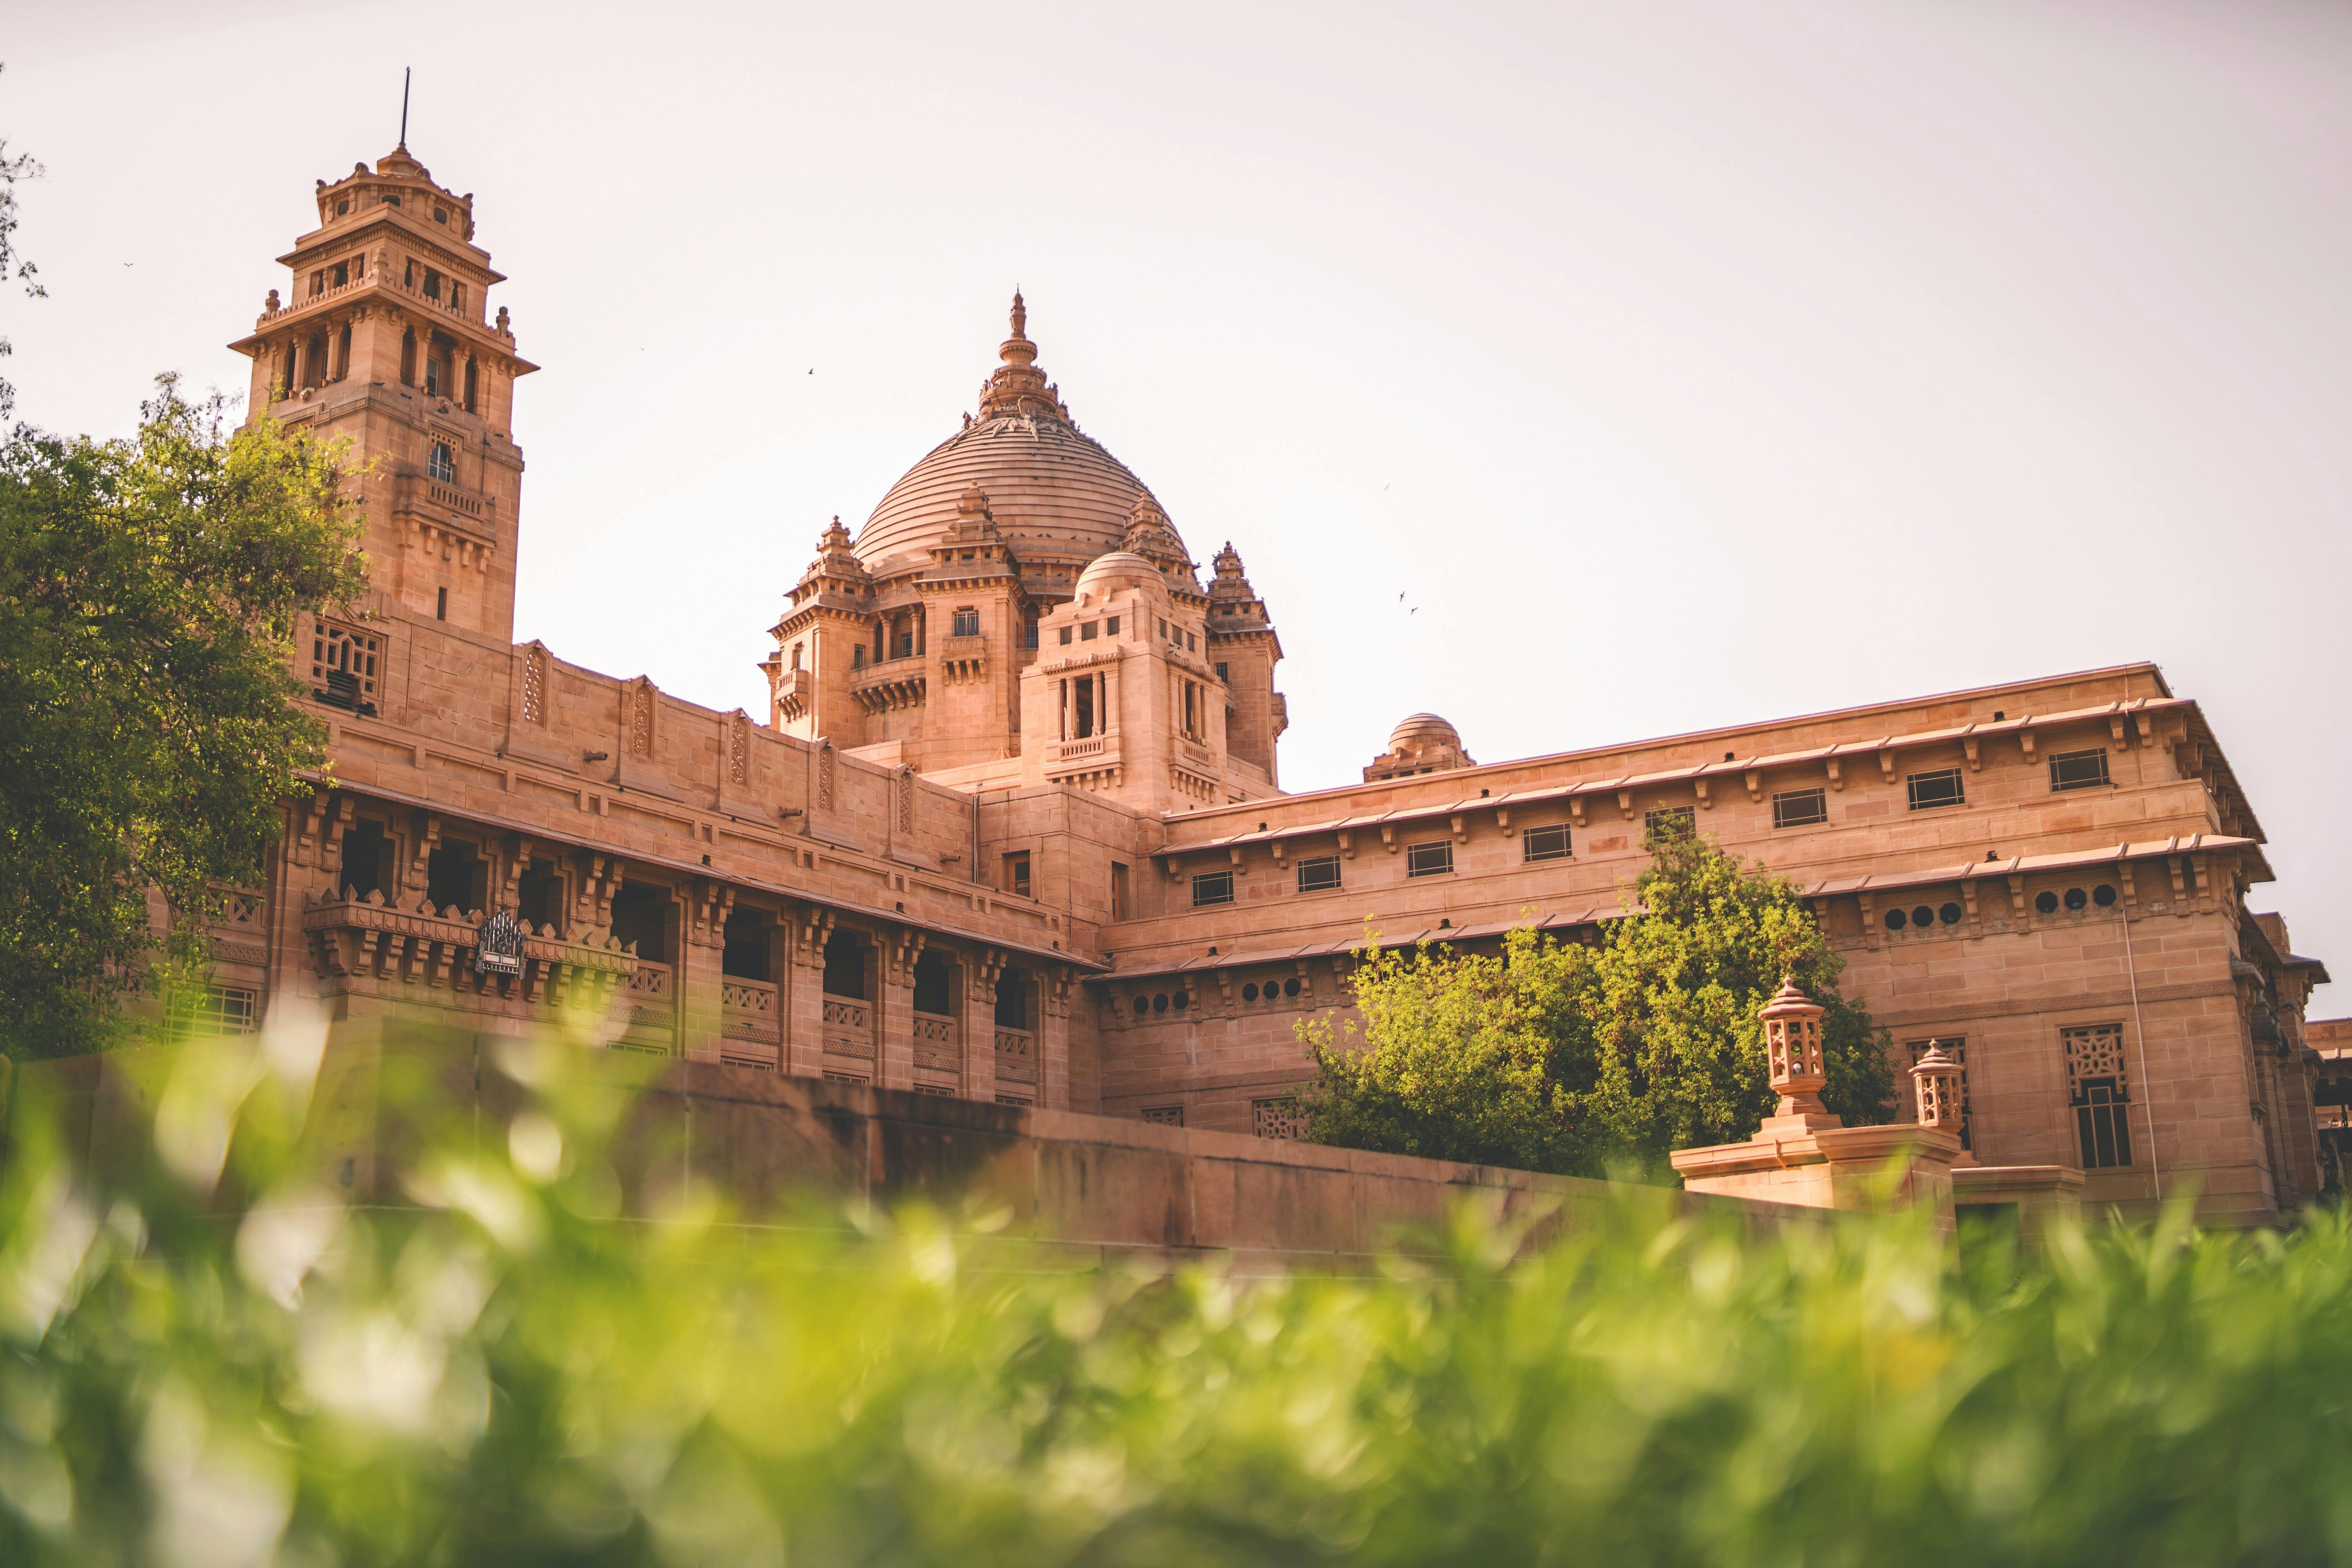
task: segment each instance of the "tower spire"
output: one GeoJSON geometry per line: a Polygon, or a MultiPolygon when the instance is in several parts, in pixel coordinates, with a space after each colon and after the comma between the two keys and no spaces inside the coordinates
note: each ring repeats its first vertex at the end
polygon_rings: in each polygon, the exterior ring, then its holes
{"type": "Polygon", "coordinates": [[[413,68],[404,67],[404,87],[398,149],[405,152],[405,132],[408,115],[410,90],[410,80],[413,68]]]}

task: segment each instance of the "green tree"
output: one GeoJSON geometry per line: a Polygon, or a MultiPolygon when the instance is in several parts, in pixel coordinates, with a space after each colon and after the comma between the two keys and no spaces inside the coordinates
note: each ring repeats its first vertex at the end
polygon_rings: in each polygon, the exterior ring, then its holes
{"type": "Polygon", "coordinates": [[[350,604],[366,585],[355,511],[340,495],[340,450],[265,422],[228,434],[220,395],[191,403],[166,375],[131,440],[57,437],[19,426],[0,447],[0,1049],[23,1058],[103,1047],[120,1031],[124,996],[199,971],[206,959],[205,925],[220,887],[257,883],[265,847],[281,828],[281,801],[309,793],[298,774],[322,765],[324,727],[294,708],[289,658],[299,612],[350,604]]]}
{"type": "MultiPolygon", "coordinates": [[[[46,298],[46,290],[37,279],[37,268],[24,257],[16,241],[15,233],[19,222],[17,197],[14,186],[20,182],[38,179],[44,171],[29,154],[7,155],[5,138],[0,138],[0,281],[22,282],[26,297],[46,298]]],[[[13,413],[16,388],[4,377],[0,377],[0,420],[13,413]]],[[[0,359],[13,355],[13,344],[7,337],[0,334],[0,359]]]]}
{"type": "Polygon", "coordinates": [[[1862,1007],[1839,994],[1840,960],[1792,884],[1692,836],[1669,834],[1653,845],[1653,861],[1633,886],[1634,912],[1607,925],[1593,946],[1512,931],[1499,958],[1425,948],[1412,954],[1367,949],[1354,985],[1362,1027],[1316,1020],[1300,1027],[1317,1072],[1302,1097],[1312,1139],[1327,1143],[1587,1175],[1626,1163],[1663,1175],[1670,1151],[1749,1137],[1773,1105],[1757,1013],[1786,974],[1822,1005],[1827,1107],[1853,1124],[1887,1121],[1895,1090],[1890,1043],[1862,1007]]]}

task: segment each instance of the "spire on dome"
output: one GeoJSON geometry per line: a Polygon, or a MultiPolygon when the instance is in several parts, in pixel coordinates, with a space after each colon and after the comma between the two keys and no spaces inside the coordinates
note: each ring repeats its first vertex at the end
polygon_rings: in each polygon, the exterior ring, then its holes
{"type": "Polygon", "coordinates": [[[979,418],[1049,416],[1069,424],[1070,415],[1043,371],[1036,367],[1037,347],[1025,334],[1026,309],[1022,294],[1016,289],[1010,314],[1012,334],[1000,347],[1002,364],[982,386],[979,418]]]}

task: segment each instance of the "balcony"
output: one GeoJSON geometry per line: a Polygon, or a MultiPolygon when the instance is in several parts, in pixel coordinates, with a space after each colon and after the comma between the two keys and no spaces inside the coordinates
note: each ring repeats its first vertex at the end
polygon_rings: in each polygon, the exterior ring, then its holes
{"type": "Polygon", "coordinates": [[[942,639],[939,647],[942,684],[953,684],[981,679],[986,673],[986,637],[982,633],[963,636],[952,636],[942,639]]]}
{"type": "Polygon", "coordinates": [[[522,1018],[541,1009],[581,1008],[600,1013],[608,1007],[636,961],[610,942],[572,942],[523,926],[523,968],[520,974],[476,973],[473,962],[480,917],[450,909],[436,912],[426,904],[404,910],[374,891],[365,896],[306,894],[301,929],[314,972],[328,994],[355,994],[453,1006],[462,995],[466,1008],[522,1018]]]}
{"type": "Polygon", "coordinates": [[[744,979],[728,978],[721,983],[721,1059],[730,1064],[772,1069],[780,1065],[782,1031],[776,985],[744,979]]]}
{"type": "Polygon", "coordinates": [[[494,539],[497,521],[497,498],[410,471],[394,478],[393,512],[415,514],[486,541],[494,539]]]}
{"type": "Polygon", "coordinates": [[[1110,788],[1118,782],[1121,763],[1119,741],[1116,736],[1097,735],[1076,740],[1048,742],[1045,746],[1045,774],[1050,781],[1086,789],[1110,788]]]}
{"type": "Polygon", "coordinates": [[[919,1079],[960,1080],[962,1072],[958,1026],[952,1017],[918,1013],[913,1016],[912,1036],[914,1068],[919,1079]]]}
{"type": "Polygon", "coordinates": [[[813,675],[806,668],[779,669],[774,676],[773,697],[779,720],[787,722],[802,718],[808,713],[813,694],[813,675]]]}
{"type": "Polygon", "coordinates": [[[919,655],[904,657],[853,670],[849,680],[853,696],[869,714],[919,707],[926,700],[928,660],[919,655]]]}
{"type": "Polygon", "coordinates": [[[871,1082],[875,1056],[872,1005],[864,1001],[826,994],[822,999],[823,1024],[821,1032],[824,1070],[871,1082]]]}
{"type": "Polygon", "coordinates": [[[998,1086],[1024,1089],[1034,1097],[1038,1078],[1033,1035],[1029,1032],[998,1026],[994,1033],[995,1067],[998,1086]]]}
{"type": "Polygon", "coordinates": [[[613,1044],[619,1048],[667,1056],[675,1048],[677,1015],[675,973],[669,965],[636,959],[627,980],[627,1007],[621,1034],[613,1044]]]}

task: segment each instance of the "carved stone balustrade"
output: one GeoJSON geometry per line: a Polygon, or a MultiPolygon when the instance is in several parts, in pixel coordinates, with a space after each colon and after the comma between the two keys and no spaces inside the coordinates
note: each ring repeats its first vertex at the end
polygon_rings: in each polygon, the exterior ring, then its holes
{"type": "Polygon", "coordinates": [[[1037,1061],[1032,1032],[998,1026],[995,1030],[995,1070],[1000,1089],[1034,1099],[1038,1079],[1037,1061]]]}
{"type": "Polygon", "coordinates": [[[606,937],[574,942],[534,933],[524,924],[521,974],[476,974],[473,963],[482,917],[454,909],[436,911],[423,902],[415,910],[397,909],[379,892],[362,895],[306,895],[301,926],[314,971],[330,994],[355,994],[448,1006],[460,995],[470,1012],[489,1009],[516,1017],[538,1009],[575,1008],[599,1012],[607,1006],[635,960],[606,937]]]}

